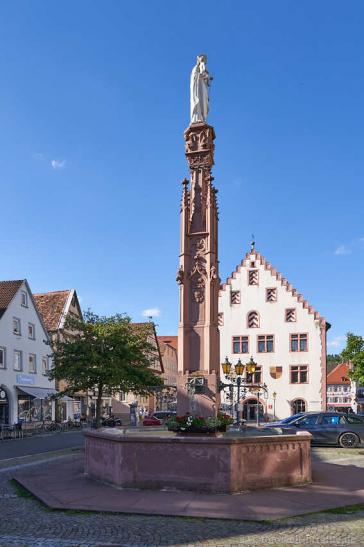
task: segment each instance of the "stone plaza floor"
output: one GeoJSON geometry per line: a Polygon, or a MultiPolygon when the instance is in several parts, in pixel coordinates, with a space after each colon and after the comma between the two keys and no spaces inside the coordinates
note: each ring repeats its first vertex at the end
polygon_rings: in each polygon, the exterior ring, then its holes
{"type": "MultiPolygon", "coordinates": [[[[44,454],[39,462],[37,456],[33,456],[24,462],[16,461],[16,470],[10,462],[0,469],[0,546],[32,547],[119,546],[188,545],[336,545],[364,545],[364,510],[353,508],[346,513],[337,512],[326,512],[265,522],[196,518],[183,518],[171,517],[50,510],[15,486],[10,481],[15,471],[26,471],[30,474],[46,461],[44,454]]],[[[349,474],[351,467],[364,467],[364,457],[363,450],[346,450],[323,448],[314,450],[314,457],[332,463],[347,466],[349,474]]],[[[58,456],[54,454],[48,457],[60,462],[70,456],[58,456]]]]}

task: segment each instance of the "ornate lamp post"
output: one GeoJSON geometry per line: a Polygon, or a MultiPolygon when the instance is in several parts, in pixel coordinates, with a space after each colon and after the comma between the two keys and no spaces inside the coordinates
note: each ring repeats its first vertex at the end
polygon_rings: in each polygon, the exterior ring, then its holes
{"type": "Polygon", "coordinates": [[[272,393],[273,401],[273,417],[274,421],[276,419],[275,410],[276,400],[277,394],[275,391],[272,393]]]}
{"type": "Polygon", "coordinates": [[[231,384],[226,384],[220,383],[220,389],[227,387],[231,388],[236,386],[237,390],[237,398],[236,421],[237,426],[240,427],[241,423],[240,402],[241,391],[241,387],[243,386],[244,392],[251,387],[247,380],[247,375],[254,374],[257,365],[253,359],[253,357],[251,357],[249,362],[245,365],[242,363],[240,357],[234,368],[234,374],[232,374],[232,363],[228,359],[228,357],[226,357],[225,361],[221,364],[224,375],[230,380],[231,384]]]}

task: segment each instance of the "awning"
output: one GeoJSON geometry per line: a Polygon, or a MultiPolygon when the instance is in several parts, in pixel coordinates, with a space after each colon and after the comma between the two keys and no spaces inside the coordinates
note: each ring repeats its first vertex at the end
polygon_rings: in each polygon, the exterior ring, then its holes
{"type": "MultiPolygon", "coordinates": [[[[56,395],[60,392],[55,389],[51,388],[45,388],[25,386],[16,386],[18,390],[19,390],[26,394],[42,400],[49,398],[53,395],[56,395]]],[[[65,395],[65,396],[61,397],[62,400],[67,401],[72,401],[73,399],[65,395]]]]}

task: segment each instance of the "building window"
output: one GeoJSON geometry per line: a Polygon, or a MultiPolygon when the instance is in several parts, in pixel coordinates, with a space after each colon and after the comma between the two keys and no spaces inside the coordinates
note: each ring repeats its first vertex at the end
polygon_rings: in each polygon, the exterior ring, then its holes
{"type": "Polygon", "coordinates": [[[275,288],[267,288],[266,291],[266,301],[269,302],[276,302],[277,300],[277,289],[275,288]]]}
{"type": "Polygon", "coordinates": [[[262,381],[262,368],[261,366],[257,366],[254,373],[252,374],[247,374],[246,381],[247,383],[260,384],[262,381]]]}
{"type": "Polygon", "coordinates": [[[42,374],[46,376],[49,371],[49,359],[46,357],[42,357],[42,374]]]}
{"type": "Polygon", "coordinates": [[[20,319],[14,317],[13,320],[13,333],[16,335],[20,336],[21,334],[21,326],[20,319]]]}
{"type": "Polygon", "coordinates": [[[249,353],[249,341],[248,336],[234,336],[232,339],[233,353],[237,354],[242,353],[249,353]]]}
{"type": "Polygon", "coordinates": [[[306,334],[291,334],[290,337],[290,351],[295,352],[303,352],[308,351],[308,335],[306,334]]]}
{"type": "Polygon", "coordinates": [[[258,352],[261,353],[269,353],[274,352],[274,335],[259,335],[258,338],[258,352]]]}
{"type": "Polygon", "coordinates": [[[288,322],[296,322],[296,309],[294,308],[289,308],[285,310],[285,321],[288,322]]]}
{"type": "Polygon", "coordinates": [[[223,312],[219,312],[221,313],[218,313],[218,326],[223,326],[224,324],[224,316],[223,312]]]}
{"type": "Polygon", "coordinates": [[[28,307],[28,295],[26,291],[21,291],[21,305],[24,307],[28,307]]]}
{"type": "Polygon", "coordinates": [[[240,295],[240,291],[238,290],[236,291],[231,291],[230,296],[230,301],[231,305],[236,304],[240,304],[241,300],[240,295]]]}
{"type": "Polygon", "coordinates": [[[28,323],[28,338],[34,340],[35,340],[35,325],[31,323],[28,323]]]}
{"type": "Polygon", "coordinates": [[[290,368],[290,383],[295,384],[309,383],[308,382],[308,365],[292,365],[290,368]]]}
{"type": "Polygon", "coordinates": [[[17,371],[21,371],[22,369],[22,352],[18,350],[14,350],[14,370],[17,371]]]}
{"type": "Polygon", "coordinates": [[[36,373],[36,355],[34,354],[29,354],[29,373],[36,373]]]}
{"type": "Polygon", "coordinates": [[[248,284],[251,285],[258,285],[259,283],[259,274],[258,270],[249,270],[248,273],[248,284]]]}
{"type": "Polygon", "coordinates": [[[259,313],[256,311],[252,311],[248,313],[247,320],[247,324],[248,328],[259,328],[259,313]]]}
{"type": "Polygon", "coordinates": [[[6,351],[5,347],[0,347],[0,367],[1,369],[5,369],[6,367],[6,351]]]}
{"type": "Polygon", "coordinates": [[[306,402],[302,399],[296,399],[292,404],[292,412],[293,414],[297,414],[302,412],[306,412],[306,402]]]}
{"type": "Polygon", "coordinates": [[[120,392],[119,396],[120,400],[120,402],[125,402],[127,399],[127,393],[125,392],[120,392]]]}

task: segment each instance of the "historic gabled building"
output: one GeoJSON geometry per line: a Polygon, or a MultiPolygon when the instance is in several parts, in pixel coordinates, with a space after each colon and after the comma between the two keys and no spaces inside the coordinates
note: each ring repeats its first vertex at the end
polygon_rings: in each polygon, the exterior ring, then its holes
{"type": "Polygon", "coordinates": [[[178,358],[177,354],[178,348],[178,336],[158,336],[158,341],[163,364],[164,371],[163,375],[164,383],[168,386],[177,386],[178,364],[178,358]]]}
{"type": "MultiPolygon", "coordinates": [[[[221,286],[219,300],[220,357],[222,363],[227,356],[234,366],[239,359],[245,364],[252,356],[258,366],[254,375],[248,379],[256,383],[265,383],[267,387],[266,399],[261,400],[261,414],[265,419],[282,418],[301,411],[317,411],[326,408],[326,331],[330,326],[326,321],[284,277],[259,253],[252,243],[252,248],[226,282],[221,286]]],[[[253,393],[247,392],[243,401],[243,417],[249,420],[256,419],[257,400],[253,393]]],[[[225,392],[225,403],[230,402],[225,392]]],[[[221,371],[221,377],[224,382],[224,376],[221,371]]]]}
{"type": "MultiPolygon", "coordinates": [[[[54,291],[43,293],[33,294],[38,309],[42,317],[53,347],[57,342],[73,334],[65,330],[65,321],[69,315],[78,318],[82,319],[82,313],[75,288],[66,290],[54,291]]],[[[56,402],[56,417],[58,421],[73,419],[83,413],[87,413],[88,398],[87,394],[80,394],[71,398],[66,396],[56,402]]],[[[65,381],[56,381],[56,387],[60,392],[65,390],[65,381]]]]}
{"type": "Polygon", "coordinates": [[[351,381],[349,376],[350,364],[348,363],[342,363],[335,366],[335,367],[331,372],[327,374],[327,406],[328,410],[343,412],[354,410],[355,398],[356,394],[355,387],[355,383],[351,381]]]}
{"type": "Polygon", "coordinates": [[[20,422],[39,421],[49,419],[54,419],[54,403],[49,396],[56,393],[55,382],[49,380],[47,374],[51,365],[49,340],[48,333],[34,300],[31,290],[26,280],[0,281],[0,424],[13,424],[20,422]]]}

